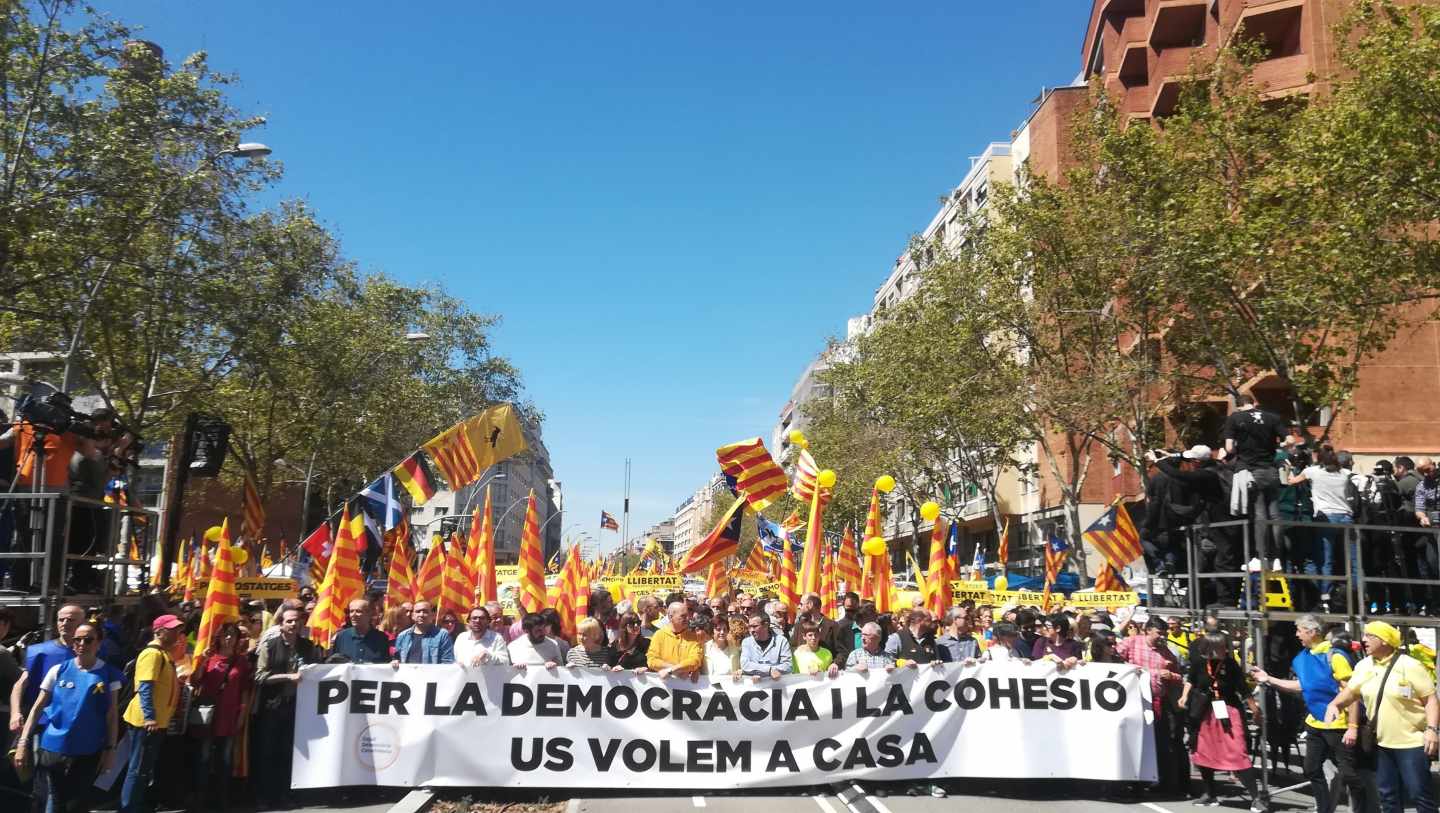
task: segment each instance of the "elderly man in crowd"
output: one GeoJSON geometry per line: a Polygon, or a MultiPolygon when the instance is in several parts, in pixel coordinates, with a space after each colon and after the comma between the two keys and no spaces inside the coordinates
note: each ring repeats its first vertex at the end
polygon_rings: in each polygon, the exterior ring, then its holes
{"type": "Polygon", "coordinates": [[[1306,719],[1304,774],[1310,782],[1318,813],[1333,813],[1338,801],[1332,797],[1324,769],[1326,759],[1333,763],[1348,791],[1352,810],[1366,810],[1366,786],[1357,770],[1355,746],[1358,724],[1356,717],[1342,712],[1331,722],[1325,722],[1326,708],[1346,686],[1352,674],[1351,662],[1343,653],[1332,649],[1319,621],[1314,616],[1306,615],[1296,621],[1296,637],[1304,648],[1293,658],[1291,666],[1295,678],[1288,680],[1274,677],[1257,668],[1250,673],[1256,682],[1301,696],[1309,713],[1306,719]]]}
{"type": "Polygon", "coordinates": [[[1407,798],[1419,813],[1437,813],[1430,775],[1429,760],[1437,755],[1437,745],[1440,741],[1440,700],[1436,696],[1433,672],[1414,658],[1399,651],[1401,637],[1398,629],[1386,622],[1372,621],[1364,627],[1364,643],[1369,654],[1356,665],[1347,687],[1328,703],[1324,717],[1326,724],[1342,720],[1342,712],[1357,700],[1363,700],[1366,714],[1376,725],[1375,772],[1382,813],[1401,813],[1407,798]]]}
{"type": "Polygon", "coordinates": [[[376,628],[370,602],[363,599],[355,599],[348,604],[347,613],[350,625],[337,632],[333,640],[332,654],[343,656],[353,663],[366,664],[383,664],[389,660],[389,638],[376,628]]]}
{"type": "Polygon", "coordinates": [[[885,651],[898,661],[905,661],[906,665],[927,663],[940,660],[935,641],[933,619],[929,612],[923,608],[916,608],[910,611],[906,626],[891,634],[885,643],[885,651]]]}
{"type": "Polygon", "coordinates": [[[845,669],[863,673],[874,667],[892,672],[895,667],[895,658],[884,649],[882,637],[882,630],[879,624],[873,621],[864,624],[861,630],[861,646],[851,651],[846,660],[845,669]]]}
{"type": "Polygon", "coordinates": [[[1157,616],[1147,617],[1142,633],[1121,639],[1115,649],[1127,662],[1146,670],[1150,679],[1155,720],[1155,737],[1160,791],[1184,796],[1189,792],[1189,760],[1184,741],[1184,722],[1177,710],[1176,702],[1183,683],[1184,668],[1169,647],[1167,638],[1168,626],[1166,621],[1157,616]]]}
{"type": "Polygon", "coordinates": [[[672,675],[690,678],[697,677],[704,663],[704,636],[689,628],[690,610],[684,601],[676,601],[669,604],[666,615],[667,625],[652,634],[647,652],[647,664],[649,669],[658,673],[661,678],[672,675]]]}
{"type": "Polygon", "coordinates": [[[741,642],[741,673],[757,678],[767,674],[777,680],[784,674],[790,673],[793,663],[793,657],[790,645],[783,636],[775,633],[768,616],[757,611],[747,619],[747,628],[750,634],[741,642]]]}

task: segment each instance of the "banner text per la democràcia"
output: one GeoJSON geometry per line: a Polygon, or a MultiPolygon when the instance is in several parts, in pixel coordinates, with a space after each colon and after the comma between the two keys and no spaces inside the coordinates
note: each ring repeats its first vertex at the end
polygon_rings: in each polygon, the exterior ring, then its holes
{"type": "Polygon", "coordinates": [[[1082,665],[1062,673],[1052,663],[1014,663],[928,667],[813,677],[709,682],[565,668],[519,672],[510,667],[324,665],[304,668],[298,696],[293,784],[298,789],[358,785],[421,786],[627,787],[705,789],[816,785],[847,779],[889,780],[958,777],[1057,778],[1154,781],[1155,773],[1147,678],[1128,665],[1082,665]]]}

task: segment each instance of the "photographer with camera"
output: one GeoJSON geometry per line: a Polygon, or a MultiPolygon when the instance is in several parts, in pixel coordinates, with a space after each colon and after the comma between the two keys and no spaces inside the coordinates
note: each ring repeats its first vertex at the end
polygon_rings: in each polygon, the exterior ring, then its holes
{"type": "MultiPolygon", "coordinates": [[[[1403,501],[1391,461],[1382,459],[1375,464],[1370,474],[1352,476],[1359,498],[1358,520],[1362,524],[1393,526],[1408,524],[1403,509],[1403,501]]],[[[1363,542],[1362,554],[1366,575],[1390,578],[1405,577],[1405,536],[1398,531],[1366,530],[1361,532],[1363,542]]],[[[1408,591],[1401,585],[1384,583],[1368,587],[1366,596],[1372,615],[1403,611],[1408,591]]]]}
{"type": "MultiPolygon", "coordinates": [[[[16,474],[8,490],[13,494],[26,492],[71,494],[71,469],[79,457],[89,461],[104,461],[108,453],[128,445],[127,434],[118,429],[113,411],[103,410],[94,417],[75,411],[69,396],[43,384],[37,384],[17,405],[17,416],[10,428],[0,436],[0,451],[13,451],[16,474]]],[[[44,542],[38,535],[45,531],[47,508],[42,501],[33,501],[26,511],[20,502],[10,499],[4,509],[13,512],[15,532],[12,550],[39,552],[44,542]]],[[[38,571],[33,563],[16,563],[10,571],[12,589],[24,592],[32,592],[38,571]]],[[[82,543],[71,553],[84,553],[93,539],[72,534],[72,540],[82,543]]],[[[48,530],[48,537],[55,540],[64,526],[63,516],[57,512],[56,527],[48,530]]]]}

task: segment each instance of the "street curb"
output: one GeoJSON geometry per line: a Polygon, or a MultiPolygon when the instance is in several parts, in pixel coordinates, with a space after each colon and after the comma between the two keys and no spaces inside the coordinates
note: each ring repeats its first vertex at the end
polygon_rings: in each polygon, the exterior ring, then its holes
{"type": "Polygon", "coordinates": [[[581,800],[577,797],[575,797],[568,800],[565,809],[565,813],[579,813],[580,805],[581,800]]]}
{"type": "Polygon", "coordinates": [[[421,788],[410,792],[389,809],[388,813],[420,813],[428,808],[434,799],[434,791],[426,788],[421,788]]]}

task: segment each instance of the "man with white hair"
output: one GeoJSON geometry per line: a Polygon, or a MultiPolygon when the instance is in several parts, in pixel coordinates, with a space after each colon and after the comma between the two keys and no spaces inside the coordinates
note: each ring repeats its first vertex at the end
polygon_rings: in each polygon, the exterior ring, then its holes
{"type": "Polygon", "coordinates": [[[655,631],[651,637],[647,655],[648,668],[656,672],[663,678],[672,675],[693,678],[698,674],[704,662],[704,640],[699,633],[689,629],[689,608],[684,601],[676,601],[669,604],[666,614],[668,625],[655,631]]]}
{"type": "Polygon", "coordinates": [[[845,664],[845,669],[863,673],[873,668],[891,671],[895,668],[895,658],[885,651],[883,644],[882,629],[877,622],[868,622],[861,629],[861,646],[850,653],[845,664]]]}
{"type": "Polygon", "coordinates": [[[1295,621],[1296,637],[1304,648],[1291,662],[1294,679],[1276,678],[1257,668],[1251,670],[1252,678],[1258,683],[1301,696],[1307,708],[1304,773],[1310,784],[1318,813],[1333,813],[1339,801],[1330,794],[1330,786],[1324,772],[1324,761],[1333,763],[1350,795],[1350,810],[1366,810],[1366,785],[1356,769],[1356,741],[1359,721],[1355,716],[1341,712],[1333,722],[1325,722],[1326,708],[1347,685],[1353,671],[1349,657],[1337,650],[1333,650],[1317,618],[1306,614],[1295,621]]]}

